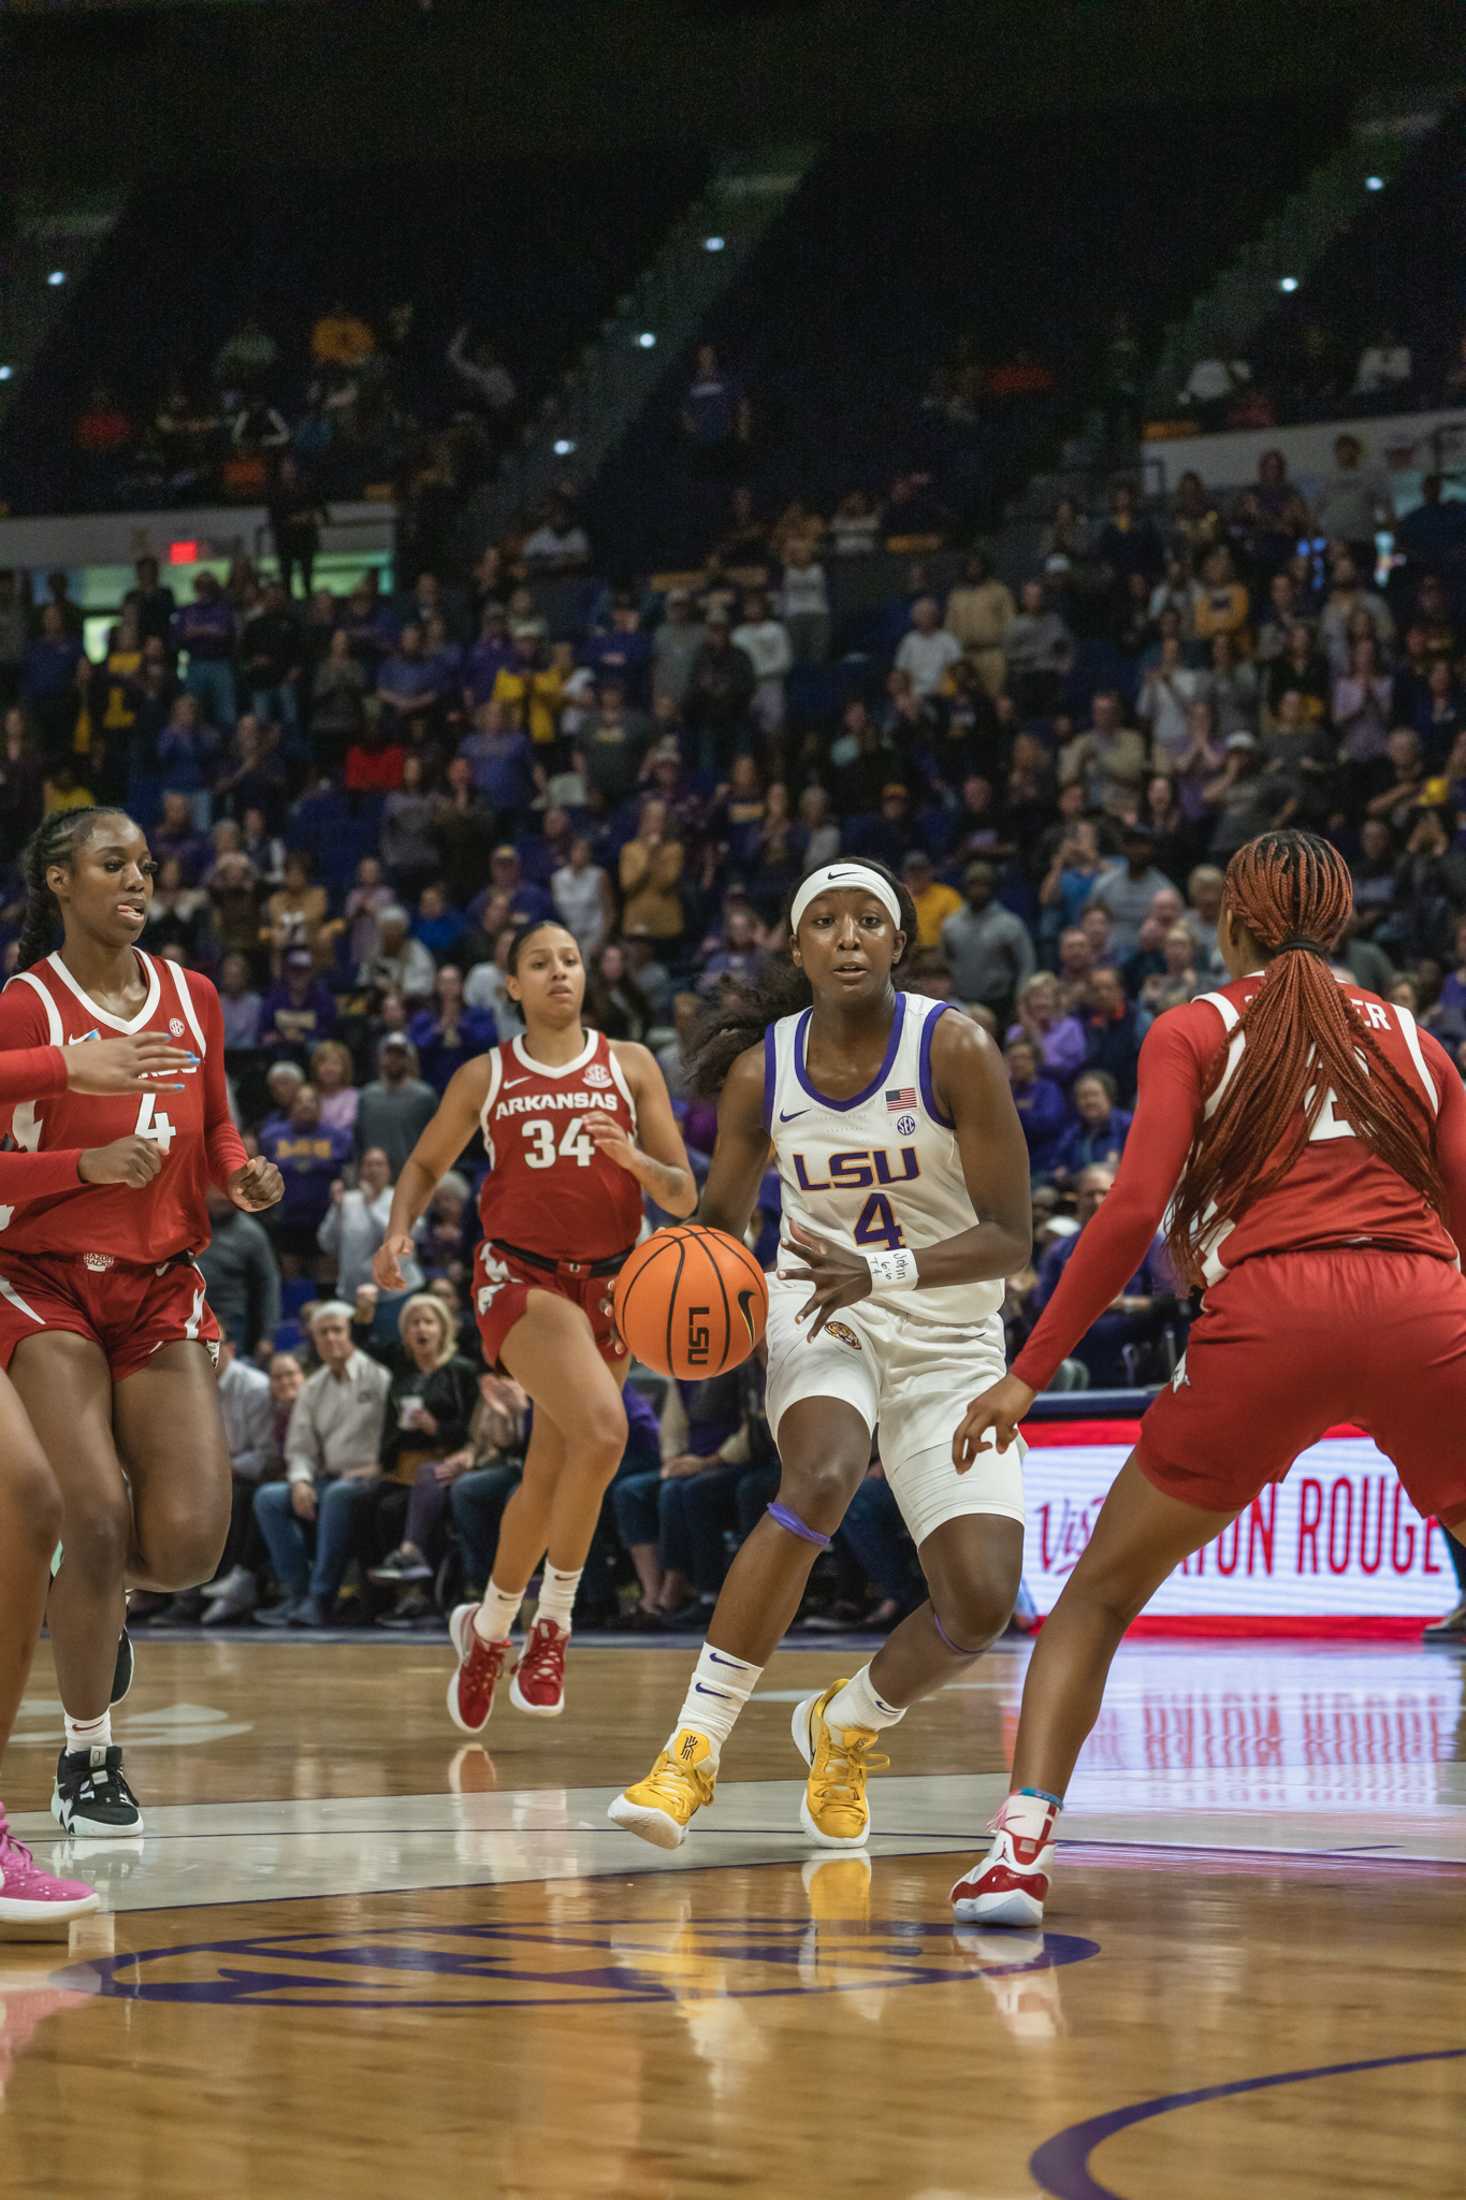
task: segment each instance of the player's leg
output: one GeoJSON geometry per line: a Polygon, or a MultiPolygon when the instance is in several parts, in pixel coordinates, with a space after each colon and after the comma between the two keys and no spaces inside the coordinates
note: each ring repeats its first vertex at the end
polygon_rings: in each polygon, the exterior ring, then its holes
{"type": "Polygon", "coordinates": [[[517,1708],[542,1716],[557,1716],[564,1706],[564,1662],[575,1597],[604,1496],[626,1447],[626,1419],[620,1393],[626,1362],[619,1376],[606,1364],[583,1309],[552,1292],[530,1290],[522,1313],[499,1346],[499,1360],[534,1403],[533,1424],[521,1482],[505,1506],[491,1576],[479,1605],[458,1607],[450,1625],[460,1664],[449,1685],[449,1712],[462,1731],[481,1732],[490,1714],[495,1686],[504,1666],[509,1636],[531,1577],[543,1560],[542,1587],[535,1622],[516,1670],[511,1694],[517,1708]]]}
{"type": "MultiPolygon", "coordinates": [[[[62,1501],[59,1487],[12,1386],[0,1375],[0,1761],[13,1731],[44,1615],[52,1554],[62,1534],[62,1501]]],[[[98,1908],[97,1893],[81,1883],[57,1878],[37,1867],[29,1851],[12,1838],[0,1803],[0,1940],[13,1934],[65,1936],[70,1920],[98,1908]]]]}
{"type": "Polygon", "coordinates": [[[112,1372],[100,1343],[77,1334],[53,1329],[20,1342],[11,1361],[11,1378],[62,1492],[64,1557],[47,1599],[46,1612],[64,1717],[64,1733],[51,1809],[65,1827],[90,1834],[133,1835],[141,1830],[141,1815],[121,1770],[121,1751],[112,1742],[110,1707],[132,1526],[132,1506],[113,1434],[112,1372]]]}
{"type": "Polygon", "coordinates": [[[144,1365],[115,1383],[113,1408],[117,1442],[132,1490],[134,1533],[128,1573],[135,1585],[177,1592],[212,1580],[230,1528],[233,1483],[214,1370],[205,1344],[181,1338],[161,1345],[144,1365]]]}
{"type": "Polygon", "coordinates": [[[1178,1564],[1226,1529],[1239,1509],[1205,1510],[1171,1496],[1148,1479],[1132,1453],[1106,1496],[1093,1533],[1038,1638],[1027,1672],[1012,1771],[1012,1791],[995,1824],[995,1841],[987,1856],[955,1885],[951,1896],[960,1916],[986,1923],[1034,1925],[1042,1918],[1057,1821],[1080,1750],[1098,1716],[1111,1663],[1127,1628],[1178,1564]]]}
{"type": "Polygon", "coordinates": [[[874,1417],[838,1396],[811,1395],[788,1404],[776,1420],[781,1469],[778,1493],[736,1555],[723,1583],[678,1721],[647,1778],[627,1790],[610,1808],[612,1820],[662,1847],[678,1847],[696,1810],[711,1800],[722,1747],[801,1602],[815,1557],[829,1544],[868,1466],[874,1417]]]}

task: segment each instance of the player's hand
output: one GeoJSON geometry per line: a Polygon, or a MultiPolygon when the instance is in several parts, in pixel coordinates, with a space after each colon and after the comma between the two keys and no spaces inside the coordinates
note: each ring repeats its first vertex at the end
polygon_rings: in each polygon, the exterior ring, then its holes
{"type": "Polygon", "coordinates": [[[381,1290],[393,1293],[403,1291],[406,1287],[401,1264],[413,1256],[415,1243],[409,1233],[386,1238],[373,1257],[372,1271],[375,1282],[381,1290]]]}
{"type": "Polygon", "coordinates": [[[995,1432],[997,1451],[1005,1453],[1015,1439],[1019,1424],[1031,1408],[1036,1394],[1026,1383],[1009,1373],[971,1402],[954,1435],[952,1448],[954,1465],[959,1475],[967,1472],[975,1461],[989,1432],[995,1432]]]}
{"type": "Polygon", "coordinates": [[[309,1522],[316,1520],[318,1508],[317,1494],[313,1484],[305,1481],[296,1481],[290,1485],[292,1511],[298,1519],[309,1522]]]}
{"type": "Polygon", "coordinates": [[[162,1152],[157,1142],[135,1135],[129,1135],[106,1145],[84,1150],[79,1157],[78,1172],[83,1182],[99,1184],[109,1183],[144,1189],[162,1168],[162,1152]]]}
{"type": "Polygon", "coordinates": [[[864,1257],[852,1250],[822,1238],[786,1218],[786,1241],[780,1245],[781,1264],[776,1272],[780,1279],[812,1284],[811,1296],[795,1318],[800,1325],[813,1315],[808,1337],[815,1338],[834,1314],[868,1296],[872,1288],[870,1270],[864,1257]],[[783,1265],[785,1257],[805,1264],[796,1266],[783,1265]]]}
{"type": "Polygon", "coordinates": [[[198,1071],[199,1057],[191,1051],[170,1044],[162,1034],[154,1031],[131,1036],[87,1039],[64,1049],[69,1089],[87,1095],[113,1095],[142,1090],[183,1090],[183,1076],[198,1071]]]}
{"type": "Polygon", "coordinates": [[[583,1119],[584,1126],[598,1151],[630,1173],[634,1173],[643,1157],[623,1123],[613,1115],[591,1111],[583,1119]]]}
{"type": "Polygon", "coordinates": [[[277,1166],[262,1156],[255,1156],[233,1173],[228,1181],[228,1195],[235,1206],[248,1213],[264,1211],[279,1202],[283,1195],[283,1178],[277,1166]]]}

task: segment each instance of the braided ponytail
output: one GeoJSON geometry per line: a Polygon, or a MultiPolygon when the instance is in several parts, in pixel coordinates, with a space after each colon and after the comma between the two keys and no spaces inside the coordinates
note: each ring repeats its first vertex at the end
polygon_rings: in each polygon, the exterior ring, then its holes
{"type": "MultiPolygon", "coordinates": [[[[1200,1282],[1204,1249],[1216,1228],[1276,1187],[1301,1152],[1329,1097],[1357,1138],[1405,1180],[1436,1213],[1445,1213],[1446,1195],[1434,1148],[1434,1122],[1423,1096],[1394,1066],[1331,972],[1328,956],[1343,934],[1353,906],[1352,878],[1343,858],[1331,844],[1310,833],[1277,830],[1258,837],[1234,853],[1226,873],[1224,903],[1268,957],[1262,982],[1238,1024],[1246,1043],[1235,1075],[1195,1141],[1172,1207],[1166,1242],[1174,1264],[1189,1282],[1200,1282]]],[[[1220,1079],[1236,1036],[1219,1044],[1212,1068],[1211,1090],[1220,1079]]]]}
{"type": "Polygon", "coordinates": [[[21,860],[28,898],[17,953],[16,970],[27,969],[51,950],[58,910],[46,880],[47,869],[59,863],[69,863],[79,842],[87,837],[96,818],[112,813],[101,806],[92,805],[54,812],[44,819],[27,843],[21,860]]]}

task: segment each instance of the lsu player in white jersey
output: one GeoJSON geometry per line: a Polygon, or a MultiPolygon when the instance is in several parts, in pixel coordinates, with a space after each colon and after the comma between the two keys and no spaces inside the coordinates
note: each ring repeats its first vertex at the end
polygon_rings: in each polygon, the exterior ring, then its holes
{"type": "Polygon", "coordinates": [[[723,1744],[798,1609],[815,1556],[830,1543],[866,1470],[877,1427],[884,1471],[917,1547],[930,1595],[860,1672],[797,1705],[792,1738],[808,1769],[800,1822],[816,1845],[856,1849],[869,1837],[867,1783],[880,1733],[984,1650],[1006,1625],[1020,1581],[1024,1514],[1019,1454],[990,1452],[965,1478],[954,1473],[950,1446],[978,1374],[995,1382],[1004,1370],[1003,1282],[1029,1259],[1030,1208],[1027,1149],[998,1050],[975,1022],[893,982],[916,928],[911,899],[881,865],[851,860],[819,868],[797,890],[790,912],[790,960],[749,989],[726,996],[693,1044],[689,1068],[693,1089],[720,1092],[718,1138],[697,1219],[742,1237],[772,1148],[782,1182],[785,1242],[769,1290],[767,1411],[782,1463],[779,1493],[732,1563],[675,1730],[648,1775],[612,1803],[611,1819],[662,1848],[678,1847],[696,1810],[711,1802],[723,1744]]]}

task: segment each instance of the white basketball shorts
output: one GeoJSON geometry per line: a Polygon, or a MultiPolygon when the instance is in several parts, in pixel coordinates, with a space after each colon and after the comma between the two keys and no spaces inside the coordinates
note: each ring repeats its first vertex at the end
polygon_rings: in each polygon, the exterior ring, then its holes
{"type": "Polygon", "coordinates": [[[839,1312],[813,1339],[794,1319],[808,1297],[808,1285],[784,1283],[770,1276],[766,1413],[777,1442],[779,1422],[791,1406],[810,1397],[834,1398],[851,1405],[879,1437],[880,1461],[909,1531],[917,1545],[947,1520],[966,1514],[995,1514],[1024,1522],[1022,1445],[999,1455],[991,1438],[968,1473],[959,1477],[951,1459],[952,1437],[971,1399],[1007,1373],[1002,1319],[995,1314],[969,1326],[934,1322],[863,1302],[839,1312]]]}

